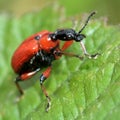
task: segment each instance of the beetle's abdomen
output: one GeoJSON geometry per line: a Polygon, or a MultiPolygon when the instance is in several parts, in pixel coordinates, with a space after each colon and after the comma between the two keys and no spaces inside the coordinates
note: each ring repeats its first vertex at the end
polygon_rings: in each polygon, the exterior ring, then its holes
{"type": "Polygon", "coordinates": [[[44,52],[45,51],[40,51],[38,52],[29,60],[22,65],[19,71],[19,74],[24,74],[22,73],[30,72],[34,71],[39,68],[40,69],[44,68],[45,67],[50,66],[53,60],[55,60],[55,58],[53,54],[44,52]]]}

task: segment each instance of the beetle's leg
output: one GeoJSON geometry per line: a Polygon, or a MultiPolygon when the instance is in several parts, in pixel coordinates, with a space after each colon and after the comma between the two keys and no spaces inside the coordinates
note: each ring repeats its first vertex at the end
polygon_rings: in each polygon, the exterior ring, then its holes
{"type": "Polygon", "coordinates": [[[71,41],[66,41],[63,45],[62,47],[62,51],[66,50],[69,46],[73,44],[73,40],[69,40],[71,41]]]}
{"type": "Polygon", "coordinates": [[[22,96],[24,94],[23,90],[19,84],[19,81],[23,81],[19,78],[21,77],[19,75],[15,80],[15,82],[16,86],[19,91],[19,92],[22,96]]]}
{"type": "Polygon", "coordinates": [[[23,81],[28,79],[29,78],[30,78],[37,73],[40,69],[38,69],[35,71],[22,74],[15,79],[15,83],[21,95],[25,94],[24,93],[20,85],[19,84],[20,81],[23,81]]]}
{"type": "Polygon", "coordinates": [[[71,47],[69,46],[73,44],[73,40],[69,40],[71,41],[66,41],[63,45],[61,51],[55,51],[56,56],[67,55],[65,56],[75,57],[80,59],[83,60],[83,56],[80,56],[73,53],[69,53],[63,52],[69,47],[71,47]]]}
{"type": "Polygon", "coordinates": [[[80,58],[78,59],[83,60],[84,58],[84,56],[82,56],[72,53],[62,52],[62,50],[59,54],[68,56],[73,57],[80,58]]]}
{"type": "Polygon", "coordinates": [[[51,66],[49,67],[44,71],[40,77],[40,82],[41,88],[43,92],[46,97],[48,104],[47,102],[46,110],[48,113],[49,108],[50,110],[51,105],[51,101],[50,97],[49,97],[47,92],[43,84],[44,81],[49,77],[51,70],[51,66]]]}
{"type": "Polygon", "coordinates": [[[98,56],[99,55],[101,54],[98,53],[90,55],[87,51],[85,46],[83,42],[81,40],[80,44],[82,48],[84,55],[91,59],[92,58],[96,59],[98,56]]]}

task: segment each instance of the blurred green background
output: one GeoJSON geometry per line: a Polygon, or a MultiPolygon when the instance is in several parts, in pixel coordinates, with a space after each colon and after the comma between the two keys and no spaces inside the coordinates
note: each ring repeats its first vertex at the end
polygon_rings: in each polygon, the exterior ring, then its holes
{"type": "MultiPolygon", "coordinates": [[[[65,13],[66,11],[67,15],[77,14],[82,13],[94,11],[94,10],[98,12],[98,15],[97,13],[96,17],[105,16],[108,18],[108,23],[113,24],[118,24],[120,20],[120,13],[119,15],[120,7],[120,0],[88,0],[76,0],[72,1],[68,0],[36,0],[4,0],[0,0],[0,12],[3,13],[7,12],[11,13],[16,16],[20,16],[28,12],[35,11],[39,10],[40,9],[46,5],[47,5],[52,1],[54,2],[52,3],[57,2],[64,8],[65,8],[65,13]],[[68,1],[70,1],[69,3],[68,5],[68,1]]],[[[50,3],[51,6],[52,8],[52,6],[50,3]]]]}
{"type": "MultiPolygon", "coordinates": [[[[87,27],[84,32],[87,37],[85,41],[86,48],[90,53],[94,53],[99,52],[103,54],[96,60],[91,60],[85,59],[85,61],[79,61],[76,59],[67,57],[63,57],[59,60],[54,62],[53,70],[51,75],[49,79],[45,84],[48,92],[52,99],[52,107],[50,112],[47,115],[44,110],[46,101],[44,96],[39,86],[39,82],[38,78],[40,73],[32,79],[21,84],[24,89],[26,93],[23,99],[18,102],[16,100],[19,94],[13,81],[15,78],[15,74],[12,69],[10,65],[11,57],[13,53],[20,43],[26,38],[32,34],[46,28],[51,31],[63,26],[71,27],[72,23],[69,18],[74,17],[79,17],[75,20],[79,20],[83,21],[79,21],[83,24],[87,17],[86,15],[84,19],[78,18],[87,13],[91,13],[91,11],[97,11],[97,14],[93,17],[100,18],[108,18],[108,24],[119,24],[120,18],[119,10],[120,4],[120,0],[87,0],[87,2],[84,0],[76,0],[72,1],[68,0],[0,0],[0,67],[0,120],[37,120],[41,119],[46,120],[52,118],[52,120],[57,120],[54,118],[61,118],[58,120],[81,120],[90,120],[94,120],[103,120],[102,117],[106,120],[117,120],[118,116],[120,120],[120,116],[120,59],[120,29],[118,29],[118,26],[110,25],[106,25],[103,20],[98,19],[91,21],[87,27]],[[10,17],[5,14],[9,14],[13,17],[10,17]],[[61,20],[63,17],[63,21],[61,20]]],[[[67,51],[82,54],[79,47],[76,46],[79,44],[75,44],[67,51]]]]}

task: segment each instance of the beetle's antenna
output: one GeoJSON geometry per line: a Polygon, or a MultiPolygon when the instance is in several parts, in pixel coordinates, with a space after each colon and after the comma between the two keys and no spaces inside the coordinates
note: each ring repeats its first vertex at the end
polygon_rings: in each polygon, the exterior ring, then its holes
{"type": "Polygon", "coordinates": [[[88,17],[84,25],[80,31],[77,33],[81,33],[84,29],[88,23],[91,17],[95,14],[97,13],[95,11],[91,13],[88,17]]]}

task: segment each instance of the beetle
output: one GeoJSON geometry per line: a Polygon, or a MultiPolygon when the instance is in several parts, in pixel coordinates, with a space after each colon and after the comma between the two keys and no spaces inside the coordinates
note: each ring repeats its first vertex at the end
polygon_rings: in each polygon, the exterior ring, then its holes
{"type": "Polygon", "coordinates": [[[52,67],[52,63],[53,61],[58,59],[63,55],[65,55],[78,58],[82,60],[84,57],[84,56],[80,56],[72,53],[68,53],[64,52],[66,49],[70,47],[73,43],[73,41],[78,42],[79,42],[81,46],[85,56],[87,56],[89,58],[96,58],[99,54],[97,53],[93,55],[88,54],[86,50],[85,46],[82,41],[86,36],[83,34],[80,33],[84,30],[84,29],[88,23],[89,19],[96,13],[94,12],[92,12],[88,17],[84,25],[80,31],[78,32],[71,28],[67,29],[59,29],[54,32],[50,32],[46,30],[44,30],[33,35],[24,40],[18,48],[17,48],[12,57],[11,64],[12,67],[15,73],[19,75],[15,78],[15,83],[21,95],[23,95],[23,90],[19,84],[20,81],[24,81],[29,79],[43,68],[47,68],[46,69],[40,76],[40,85],[43,92],[46,97],[47,101],[46,111],[48,111],[50,108],[51,104],[51,100],[43,84],[44,82],[49,76],[51,72],[52,67]],[[64,43],[62,47],[60,49],[60,41],[64,41],[64,43]]]}

